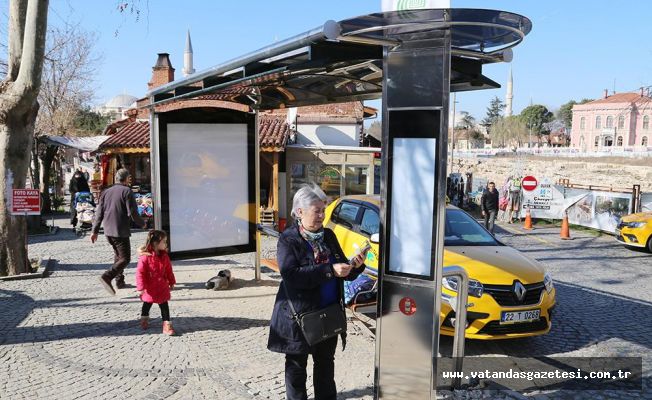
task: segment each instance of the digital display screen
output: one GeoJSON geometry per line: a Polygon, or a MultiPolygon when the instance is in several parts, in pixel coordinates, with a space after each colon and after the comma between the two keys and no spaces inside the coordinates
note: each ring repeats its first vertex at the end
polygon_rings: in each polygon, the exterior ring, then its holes
{"type": "Polygon", "coordinates": [[[197,124],[169,123],[167,127],[168,183],[170,252],[178,252],[248,244],[250,239],[249,211],[254,205],[249,203],[248,178],[247,124],[197,124]]]}
{"type": "Polygon", "coordinates": [[[421,276],[430,278],[433,262],[431,249],[432,243],[436,163],[436,138],[393,138],[393,156],[391,194],[391,225],[389,235],[390,251],[388,269],[392,272],[421,276]]]}

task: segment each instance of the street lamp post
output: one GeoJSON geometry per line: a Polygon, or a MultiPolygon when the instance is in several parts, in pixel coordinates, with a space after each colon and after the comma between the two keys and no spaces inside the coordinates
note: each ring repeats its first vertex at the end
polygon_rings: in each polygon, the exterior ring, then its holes
{"type": "Polygon", "coordinates": [[[454,91],[452,94],[453,99],[452,102],[452,109],[453,113],[452,122],[452,135],[451,156],[451,166],[450,173],[453,173],[454,159],[454,151],[456,142],[455,141],[455,104],[457,103],[456,98],[456,94],[454,91]]]}

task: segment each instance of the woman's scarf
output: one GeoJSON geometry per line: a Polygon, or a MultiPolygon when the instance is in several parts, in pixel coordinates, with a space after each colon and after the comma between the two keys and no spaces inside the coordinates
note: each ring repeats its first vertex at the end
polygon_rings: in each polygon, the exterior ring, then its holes
{"type": "Polygon", "coordinates": [[[303,239],[307,241],[313,249],[315,262],[318,264],[326,263],[329,262],[331,253],[324,241],[324,229],[322,228],[316,232],[311,232],[303,228],[303,227],[299,222],[299,232],[303,239]]]}

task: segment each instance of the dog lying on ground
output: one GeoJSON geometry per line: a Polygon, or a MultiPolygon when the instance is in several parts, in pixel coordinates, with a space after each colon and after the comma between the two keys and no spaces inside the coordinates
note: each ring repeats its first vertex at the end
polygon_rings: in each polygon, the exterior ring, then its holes
{"type": "Polygon", "coordinates": [[[208,280],[205,285],[208,290],[212,289],[213,290],[219,290],[228,289],[229,286],[232,280],[231,272],[228,270],[220,270],[217,275],[208,280]]]}

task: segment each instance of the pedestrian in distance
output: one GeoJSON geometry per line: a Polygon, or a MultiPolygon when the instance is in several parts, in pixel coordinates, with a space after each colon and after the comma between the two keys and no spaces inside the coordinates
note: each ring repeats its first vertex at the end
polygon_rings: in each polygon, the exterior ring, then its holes
{"type": "Polygon", "coordinates": [[[101,194],[92,229],[91,242],[95,243],[98,237],[100,226],[104,226],[104,234],[114,250],[114,265],[101,275],[100,281],[109,294],[115,295],[115,290],[110,282],[115,278],[117,289],[126,288],[123,272],[131,260],[130,230],[132,221],[146,229],[146,223],[138,214],[137,205],[130,187],[131,183],[131,175],[127,169],[119,169],[115,175],[116,184],[107,189],[101,194]]]}
{"type": "Polygon", "coordinates": [[[82,169],[77,169],[74,173],[69,183],[70,201],[70,222],[74,229],[77,224],[77,214],[75,200],[76,194],[80,192],[90,192],[88,182],[81,170],[82,169]]]}
{"type": "Polygon", "coordinates": [[[167,251],[167,235],[164,231],[152,230],[148,234],[146,244],[139,249],[139,258],[136,270],[136,288],[143,303],[141,311],[140,325],[143,330],[149,329],[149,313],[153,304],[158,304],[160,309],[163,323],[163,333],[170,336],[175,334],[170,320],[169,301],[176,281],[167,251]]]}
{"type": "Polygon", "coordinates": [[[499,208],[499,193],[495,186],[495,182],[489,182],[481,197],[481,208],[485,223],[485,228],[494,234],[495,221],[499,208]]]}
{"type": "MultiPolygon", "coordinates": [[[[354,280],[364,269],[365,253],[359,254],[349,262],[342,250],[333,231],[323,226],[327,197],[321,189],[314,184],[304,186],[298,190],[293,199],[292,215],[296,222],[282,233],[277,243],[277,259],[282,278],[276,298],[271,319],[268,350],[285,354],[285,376],[286,398],[290,400],[298,400],[307,399],[306,381],[308,376],[306,371],[308,356],[312,355],[314,395],[316,400],[335,399],[337,395],[334,377],[334,357],[338,339],[337,335],[310,346],[299,325],[297,316],[309,311],[316,311],[337,303],[343,304],[344,298],[343,280],[354,280]]],[[[344,347],[346,342],[346,330],[339,333],[344,347]]]]}

